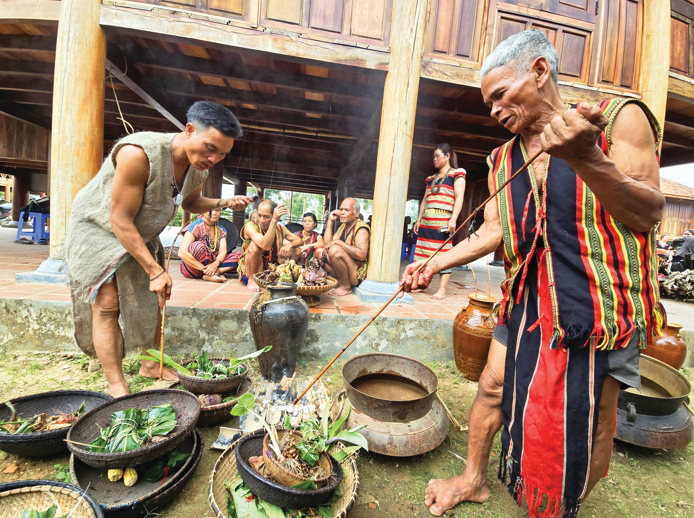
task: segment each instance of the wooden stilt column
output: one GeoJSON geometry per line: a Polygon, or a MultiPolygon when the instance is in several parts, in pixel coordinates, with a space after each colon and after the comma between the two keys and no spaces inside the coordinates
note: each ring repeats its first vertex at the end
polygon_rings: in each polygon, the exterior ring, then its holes
{"type": "MultiPolygon", "coordinates": [[[[373,220],[367,280],[379,283],[394,283],[399,280],[399,273],[403,226],[412,150],[412,137],[414,129],[422,59],[428,0],[393,0],[391,38],[391,57],[388,74],[385,83],[381,119],[374,193],[373,220]]],[[[366,292],[381,291],[370,283],[357,291],[363,300],[372,299],[366,292]]]]}
{"type": "Polygon", "coordinates": [[[643,27],[641,47],[641,59],[639,88],[643,100],[654,113],[662,127],[664,125],[668,90],[669,67],[670,62],[671,26],[671,11],[670,0],[649,0],[643,4],[643,27]]]}
{"type": "Polygon", "coordinates": [[[20,209],[29,204],[29,186],[30,180],[29,173],[21,173],[13,176],[14,180],[12,203],[12,221],[19,221],[20,209]]]}
{"type": "Polygon", "coordinates": [[[57,38],[53,98],[51,153],[51,219],[50,256],[54,259],[63,259],[65,234],[74,197],[98,172],[103,161],[103,144],[106,40],[99,22],[100,2],[92,0],[62,0],[57,38]]]}

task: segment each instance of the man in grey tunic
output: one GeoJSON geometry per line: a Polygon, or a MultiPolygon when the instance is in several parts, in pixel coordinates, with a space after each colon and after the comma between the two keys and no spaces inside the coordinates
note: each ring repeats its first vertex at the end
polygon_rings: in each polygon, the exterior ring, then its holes
{"type": "MultiPolygon", "coordinates": [[[[122,360],[126,351],[144,350],[158,343],[161,324],[161,309],[171,293],[172,280],[164,270],[164,255],[159,236],[181,205],[189,213],[203,213],[215,208],[229,207],[236,211],[243,210],[251,200],[243,195],[225,199],[211,199],[200,196],[208,169],[224,159],[242,133],[239,123],[229,110],[217,103],[202,101],[194,104],[189,111],[185,131],[174,134],[143,132],[127,136],[116,143],[96,176],[75,197],[67,230],[65,247],[73,306],[76,342],[82,350],[99,358],[109,385],[109,394],[116,397],[128,394],[129,389],[122,372],[122,360]]],[[[150,377],[158,377],[158,363],[144,361],[139,375],[150,377]]],[[[163,377],[168,380],[177,380],[175,373],[166,369],[163,377]]]]}

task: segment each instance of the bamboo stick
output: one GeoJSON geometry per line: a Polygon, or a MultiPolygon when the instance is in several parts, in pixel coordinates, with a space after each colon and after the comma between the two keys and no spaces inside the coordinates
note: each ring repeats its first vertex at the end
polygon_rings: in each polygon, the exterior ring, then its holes
{"type": "MultiPolygon", "coordinates": [[[[419,266],[415,273],[422,271],[436,254],[442,250],[445,245],[449,243],[452,239],[477,213],[482,208],[490,201],[504,188],[536,159],[544,151],[540,150],[526,161],[514,174],[471,213],[439,247],[432,255],[428,257],[424,263],[419,266]]],[[[386,308],[404,289],[403,285],[355,335],[322,370],[318,375],[295,400],[292,404],[296,405],[308,391],[334,363],[341,355],[362,333],[386,308]]]]}
{"type": "MultiPolygon", "coordinates": [[[[166,298],[164,298],[164,305],[162,309],[161,337],[160,346],[160,350],[159,381],[161,381],[163,377],[164,359],[165,320],[166,318],[166,298]]],[[[178,237],[184,233],[191,220],[188,220],[181,228],[175,237],[170,247],[165,266],[165,271],[168,276],[169,266],[171,255],[178,237]]]]}

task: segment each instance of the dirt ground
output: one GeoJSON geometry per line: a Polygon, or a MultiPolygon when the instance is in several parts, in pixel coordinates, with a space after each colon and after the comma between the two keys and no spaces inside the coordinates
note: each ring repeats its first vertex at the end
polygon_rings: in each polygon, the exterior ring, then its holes
{"type": "MultiPolygon", "coordinates": [[[[631,517],[675,517],[694,516],[694,443],[679,451],[650,450],[617,443],[612,457],[609,474],[597,487],[582,506],[579,516],[586,517],[620,516],[631,517]]],[[[349,515],[354,518],[409,517],[431,516],[423,502],[424,488],[430,478],[447,478],[462,472],[464,465],[453,453],[465,457],[467,449],[467,434],[451,430],[445,442],[434,451],[417,457],[402,459],[390,458],[376,454],[364,453],[358,459],[361,487],[357,504],[349,515]]],[[[34,354],[21,355],[0,353],[0,401],[28,394],[59,389],[84,389],[105,391],[106,385],[101,371],[91,374],[87,372],[88,358],[82,355],[34,354]]],[[[218,434],[217,426],[201,429],[206,447],[203,458],[195,474],[176,501],[157,513],[159,517],[213,518],[213,514],[207,501],[209,475],[220,452],[208,449],[218,434]]],[[[524,508],[518,509],[496,476],[500,450],[497,436],[491,459],[488,479],[491,496],[485,504],[462,504],[446,515],[460,517],[520,517],[529,515],[524,508]]],[[[466,426],[470,408],[478,385],[464,380],[452,362],[430,364],[440,378],[440,395],[462,424],[466,426]]],[[[55,479],[60,472],[54,465],[68,465],[68,454],[39,459],[23,458],[0,452],[0,483],[23,479],[55,479]],[[19,467],[13,474],[2,473],[12,464],[19,467]]],[[[137,376],[139,361],[126,359],[124,369],[133,392],[155,386],[153,381],[137,376]]],[[[326,375],[325,383],[332,390],[337,390],[341,384],[340,366],[336,364],[326,375]]],[[[318,373],[320,362],[300,365],[299,374],[318,373]]],[[[692,374],[685,371],[690,380],[694,381],[692,374]]],[[[235,426],[233,419],[226,426],[235,426]]]]}

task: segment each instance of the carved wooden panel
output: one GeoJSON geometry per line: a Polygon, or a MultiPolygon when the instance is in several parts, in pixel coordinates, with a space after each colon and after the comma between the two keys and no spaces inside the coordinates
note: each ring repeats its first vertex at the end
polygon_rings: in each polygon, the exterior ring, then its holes
{"type": "Polygon", "coordinates": [[[438,55],[448,55],[452,57],[477,60],[482,29],[482,19],[484,12],[484,0],[431,0],[429,23],[427,28],[426,53],[432,53],[438,55]]]}
{"type": "Polygon", "coordinates": [[[595,22],[597,15],[597,0],[506,0],[506,3],[545,12],[569,17],[575,19],[591,22],[595,22]]]}
{"type": "Polygon", "coordinates": [[[309,27],[337,33],[342,32],[342,27],[344,12],[344,0],[313,0],[310,6],[310,18],[309,27]]]}
{"type": "Polygon", "coordinates": [[[352,0],[351,25],[351,35],[378,40],[382,40],[384,33],[384,24],[386,17],[386,10],[387,4],[386,0],[352,0]]]}
{"type": "Polygon", "coordinates": [[[302,20],[303,4],[303,0],[267,0],[267,19],[283,22],[291,24],[300,25],[302,20]]]}
{"type": "Polygon", "coordinates": [[[694,77],[694,50],[693,46],[694,32],[694,5],[683,0],[672,0],[671,25],[670,69],[677,73],[694,77]]]}
{"type": "Polygon", "coordinates": [[[245,0],[207,0],[207,8],[213,10],[217,10],[221,11],[235,14],[243,16],[244,12],[245,0]]]}
{"type": "Polygon", "coordinates": [[[602,66],[599,75],[599,81],[610,85],[632,89],[636,87],[638,67],[642,20],[642,0],[605,0],[607,12],[605,17],[604,38],[602,49],[602,66]]]}
{"type": "Polygon", "coordinates": [[[558,20],[566,20],[566,18],[555,17],[551,19],[544,18],[543,13],[536,11],[532,13],[536,16],[529,15],[527,10],[515,12],[506,12],[498,9],[492,30],[494,31],[490,41],[491,45],[487,50],[487,54],[502,41],[515,34],[530,29],[540,30],[556,48],[559,60],[558,72],[560,80],[575,82],[587,83],[589,79],[593,33],[588,27],[571,25],[567,23],[562,23],[558,20]]]}

